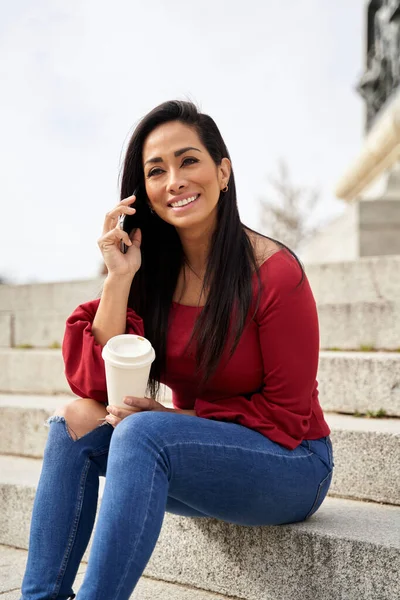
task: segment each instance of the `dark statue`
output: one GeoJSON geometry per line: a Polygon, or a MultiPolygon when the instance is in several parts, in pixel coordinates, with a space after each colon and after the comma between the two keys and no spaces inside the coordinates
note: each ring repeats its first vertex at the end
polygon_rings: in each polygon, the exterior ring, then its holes
{"type": "Polygon", "coordinates": [[[400,87],[400,0],[372,0],[368,3],[367,14],[367,46],[366,69],[357,86],[357,90],[365,100],[367,108],[366,125],[367,131],[371,127],[377,114],[390,98],[396,89],[400,87]]]}

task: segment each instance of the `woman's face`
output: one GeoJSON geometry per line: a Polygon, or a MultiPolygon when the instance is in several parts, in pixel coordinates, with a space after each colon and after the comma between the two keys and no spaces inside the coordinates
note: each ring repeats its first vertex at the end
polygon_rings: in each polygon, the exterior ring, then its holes
{"type": "Polygon", "coordinates": [[[215,218],[217,205],[221,191],[228,183],[231,168],[229,158],[224,158],[219,166],[216,165],[207,150],[203,145],[194,129],[178,121],[173,121],[161,125],[154,129],[147,137],[143,146],[143,164],[145,187],[151,206],[160,218],[178,228],[190,228],[197,224],[206,222],[212,224],[215,218]],[[182,199],[197,197],[197,199],[181,207],[170,205],[182,199]]]}

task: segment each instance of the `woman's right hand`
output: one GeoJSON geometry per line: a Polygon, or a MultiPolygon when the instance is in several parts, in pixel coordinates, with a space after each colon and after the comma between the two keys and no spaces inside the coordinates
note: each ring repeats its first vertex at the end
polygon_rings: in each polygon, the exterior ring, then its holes
{"type": "Polygon", "coordinates": [[[129,275],[134,276],[141,266],[141,253],[140,249],[141,241],[141,229],[133,230],[130,235],[119,227],[119,217],[124,214],[129,215],[136,213],[136,209],[129,207],[137,198],[133,195],[119,202],[117,206],[107,213],[104,221],[103,234],[98,240],[98,245],[102,253],[109,274],[122,276],[129,275]],[[121,240],[128,246],[125,255],[121,250],[121,240]]]}

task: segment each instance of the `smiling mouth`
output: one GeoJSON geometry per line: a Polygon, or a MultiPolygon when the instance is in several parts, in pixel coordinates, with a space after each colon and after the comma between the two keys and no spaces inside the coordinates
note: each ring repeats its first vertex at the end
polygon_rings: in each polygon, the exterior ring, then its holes
{"type": "Polygon", "coordinates": [[[197,201],[200,196],[200,194],[196,194],[189,202],[186,200],[181,203],[179,203],[174,206],[172,205],[175,203],[170,203],[169,206],[170,208],[177,209],[184,208],[197,201]]]}

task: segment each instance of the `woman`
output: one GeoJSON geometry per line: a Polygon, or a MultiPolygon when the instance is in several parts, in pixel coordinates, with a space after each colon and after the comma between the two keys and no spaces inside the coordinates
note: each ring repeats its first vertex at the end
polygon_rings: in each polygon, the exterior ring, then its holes
{"type": "Polygon", "coordinates": [[[171,101],[158,106],[140,122],[130,140],[124,164],[120,203],[106,215],[103,234],[98,241],[108,272],[100,298],[80,305],[68,319],[62,349],[67,380],[78,397],[49,418],[49,433],[32,519],[28,561],[22,589],[22,600],[74,598],[72,585],[92,531],[97,507],[99,476],[107,477],[88,566],[77,600],[128,600],[156,545],[166,511],[190,517],[212,517],[240,525],[277,525],[305,520],[318,510],[331,484],[333,463],[330,431],[319,404],[316,377],[319,352],[319,336],[316,306],[306,275],[296,256],[283,244],[254,232],[241,223],[237,209],[235,183],[228,151],[214,121],[189,102],[171,101]],[[146,335],[157,352],[149,377],[149,398],[126,397],[126,410],[107,405],[105,373],[101,349],[112,336],[124,333],[146,335]],[[160,381],[172,388],[174,409],[167,408],[156,400],[160,381]],[[118,218],[126,215],[125,231],[118,226],[118,218]]]}

